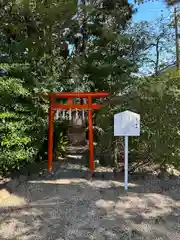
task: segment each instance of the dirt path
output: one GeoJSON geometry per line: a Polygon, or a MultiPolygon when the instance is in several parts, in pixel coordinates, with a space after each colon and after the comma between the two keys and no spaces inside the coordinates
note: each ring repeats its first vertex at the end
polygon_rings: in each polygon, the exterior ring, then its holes
{"type": "Polygon", "coordinates": [[[0,239],[3,240],[51,240],[71,240],[75,239],[80,240],[92,239],[101,240],[109,239],[113,240],[128,239],[163,239],[176,240],[180,239],[180,190],[179,192],[180,181],[170,180],[167,191],[162,192],[162,184],[167,186],[167,182],[151,181],[138,181],[130,185],[130,189],[128,194],[123,191],[122,182],[95,180],[97,181],[90,181],[78,178],[76,179],[64,179],[44,180],[40,179],[25,181],[21,183],[13,194],[0,199],[0,239]]]}

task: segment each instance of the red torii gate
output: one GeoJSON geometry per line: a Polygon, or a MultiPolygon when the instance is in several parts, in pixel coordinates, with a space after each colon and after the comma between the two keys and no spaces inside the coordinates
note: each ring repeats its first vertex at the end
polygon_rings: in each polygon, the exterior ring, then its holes
{"type": "Polygon", "coordinates": [[[105,92],[59,92],[53,93],[55,92],[49,93],[47,93],[41,94],[47,96],[48,94],[50,104],[49,111],[49,117],[48,138],[48,172],[52,172],[53,149],[53,130],[54,114],[54,110],[59,109],[79,109],[83,110],[84,109],[88,109],[88,113],[89,133],[89,167],[92,174],[94,170],[94,156],[93,135],[93,126],[92,111],[100,109],[103,105],[101,104],[93,103],[92,100],[94,98],[103,98],[109,96],[109,93],[105,92]],[[84,98],[88,100],[86,104],[73,104],[73,99],[75,98],[84,98]],[[69,103],[65,104],[61,104],[55,103],[54,99],[67,99],[69,103]]]}

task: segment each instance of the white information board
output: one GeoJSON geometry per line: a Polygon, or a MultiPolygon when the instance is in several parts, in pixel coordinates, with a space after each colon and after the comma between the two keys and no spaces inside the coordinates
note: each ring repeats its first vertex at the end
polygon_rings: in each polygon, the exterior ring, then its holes
{"type": "Polygon", "coordinates": [[[140,115],[136,113],[129,111],[123,111],[125,112],[118,113],[114,115],[114,136],[140,136],[140,115]]]}
{"type": "Polygon", "coordinates": [[[140,136],[140,115],[136,113],[129,111],[123,111],[125,112],[118,113],[114,115],[114,136],[124,136],[125,141],[124,150],[125,163],[124,166],[125,171],[124,172],[124,186],[126,191],[128,188],[128,136],[140,136]]]}

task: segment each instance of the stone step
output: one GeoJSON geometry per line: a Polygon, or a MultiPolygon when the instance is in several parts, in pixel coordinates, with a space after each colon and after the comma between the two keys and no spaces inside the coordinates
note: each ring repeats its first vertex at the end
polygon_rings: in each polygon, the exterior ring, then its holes
{"type": "Polygon", "coordinates": [[[84,146],[68,146],[66,150],[67,154],[81,154],[85,153],[88,149],[88,146],[86,145],[84,146]]]}

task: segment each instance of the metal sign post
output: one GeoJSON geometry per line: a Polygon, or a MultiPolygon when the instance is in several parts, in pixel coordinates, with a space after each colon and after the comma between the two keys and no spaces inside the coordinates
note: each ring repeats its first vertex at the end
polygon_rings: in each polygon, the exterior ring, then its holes
{"type": "Polygon", "coordinates": [[[140,115],[136,113],[129,111],[125,111],[114,115],[114,136],[123,136],[125,140],[124,153],[124,162],[125,160],[124,167],[124,186],[125,190],[128,190],[128,136],[140,136],[140,115]]]}
{"type": "Polygon", "coordinates": [[[124,182],[125,190],[129,189],[128,188],[128,136],[125,136],[125,140],[124,153],[125,157],[124,160],[125,158],[124,171],[124,182]]]}

